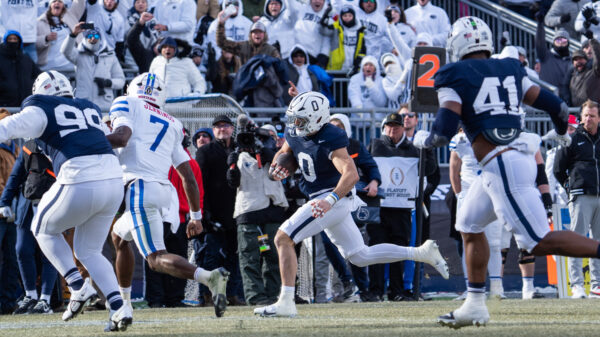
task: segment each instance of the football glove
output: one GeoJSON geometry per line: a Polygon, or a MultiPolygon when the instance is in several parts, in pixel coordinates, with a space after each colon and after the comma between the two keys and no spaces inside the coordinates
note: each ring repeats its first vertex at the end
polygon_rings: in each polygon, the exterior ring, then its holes
{"type": "Polygon", "coordinates": [[[413,145],[417,148],[422,149],[430,148],[430,146],[425,146],[425,142],[431,133],[428,131],[420,130],[415,133],[413,141],[413,145]]]}

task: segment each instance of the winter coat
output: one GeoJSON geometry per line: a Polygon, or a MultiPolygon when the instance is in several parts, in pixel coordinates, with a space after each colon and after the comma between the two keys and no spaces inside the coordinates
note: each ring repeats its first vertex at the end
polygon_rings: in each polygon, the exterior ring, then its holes
{"type": "Polygon", "coordinates": [[[177,56],[167,59],[161,55],[157,55],[150,65],[149,72],[157,74],[164,81],[167,91],[167,97],[171,97],[186,96],[191,94],[196,95],[203,95],[206,91],[206,82],[194,62],[188,57],[181,57],[177,56]]]}
{"type": "Polygon", "coordinates": [[[114,51],[106,45],[103,39],[99,41],[102,45],[97,52],[92,52],[86,49],[83,42],[75,49],[75,39],[69,36],[63,43],[61,47],[61,51],[69,61],[75,64],[76,72],[76,84],[75,97],[87,99],[98,105],[102,111],[108,111],[115,97],[114,90],[122,89],[125,83],[125,76],[114,51]],[[111,86],[101,90],[94,81],[94,78],[111,79],[111,86]],[[103,95],[100,94],[104,91],[103,95]]]}
{"type": "Polygon", "coordinates": [[[590,44],[592,48],[593,59],[588,61],[587,65],[581,73],[574,69],[570,81],[571,103],[572,106],[579,107],[588,99],[598,102],[600,98],[600,44],[595,38],[590,40],[590,44]]]}
{"type": "MultiPolygon", "coordinates": [[[[248,37],[248,40],[239,42],[229,40],[226,36],[224,24],[218,24],[217,33],[217,43],[218,47],[240,57],[241,63],[244,64],[251,58],[256,55],[266,55],[277,58],[281,58],[277,49],[268,43],[268,35],[265,31],[264,41],[259,45],[255,45],[248,37]]],[[[248,36],[250,38],[250,32],[248,36]]]]}
{"type": "MultiPolygon", "coordinates": [[[[243,15],[243,1],[239,1],[239,5],[238,14],[234,17],[229,17],[225,23],[225,35],[228,40],[238,42],[247,41],[250,33],[250,29],[252,25],[252,21],[243,15]]],[[[215,50],[215,56],[218,60],[221,56],[221,48],[218,47],[217,42],[217,30],[219,22],[215,19],[211,23],[208,29],[207,37],[204,40],[204,51],[209,42],[215,50]]],[[[222,1],[221,9],[224,10],[226,6],[226,1],[222,1]]]]}
{"type": "Polygon", "coordinates": [[[557,29],[562,28],[566,30],[572,38],[578,38],[581,34],[574,29],[575,21],[584,5],[590,2],[590,0],[580,0],[576,2],[572,0],[555,0],[549,10],[544,19],[545,25],[557,29]],[[561,15],[570,14],[570,20],[561,24],[561,15]]]}
{"type": "Polygon", "coordinates": [[[37,38],[36,29],[36,19],[38,15],[38,0],[13,1],[9,0],[0,0],[0,35],[4,35],[7,31],[12,30],[21,33],[22,43],[35,43],[37,38]]]}
{"type": "Polygon", "coordinates": [[[338,20],[334,21],[332,27],[334,31],[332,46],[333,48],[330,53],[329,63],[326,70],[351,70],[353,67],[356,60],[360,61],[361,58],[365,56],[365,27],[358,24],[351,28],[343,26],[338,18],[338,20]],[[350,49],[354,52],[350,55],[346,55],[346,51],[350,49]]]}
{"type": "MultiPolygon", "coordinates": [[[[46,41],[46,36],[51,33],[51,26],[48,21],[46,14],[46,12],[38,17],[37,22],[37,33],[36,46],[38,58],[38,65],[42,66],[47,63],[47,57],[51,42],[46,41]]],[[[67,8],[61,19],[62,23],[66,24],[70,29],[69,34],[78,23],[85,10],[86,0],[75,0],[69,8],[67,8]]],[[[80,37],[77,41],[81,41],[80,37]]]]}
{"type": "Polygon", "coordinates": [[[328,56],[330,51],[330,37],[328,33],[324,32],[320,22],[326,11],[326,6],[323,6],[319,12],[315,12],[309,4],[304,4],[298,1],[290,1],[290,9],[294,11],[297,19],[294,26],[295,36],[295,43],[304,47],[310,56],[315,58],[320,54],[328,56]]]}
{"type": "MultiPolygon", "coordinates": [[[[41,71],[31,59],[31,58],[23,53],[22,48],[15,50],[7,47],[5,42],[0,45],[0,106],[9,107],[19,107],[24,99],[32,94],[32,89],[34,81],[41,71]]],[[[19,32],[8,30],[2,39],[5,41],[8,35],[16,35],[21,39],[19,32]]]]}
{"type": "MultiPolygon", "coordinates": [[[[348,97],[353,108],[361,108],[365,109],[379,107],[385,107],[387,102],[385,94],[382,87],[382,79],[379,70],[379,62],[372,56],[369,55],[364,57],[361,63],[361,70],[350,78],[348,89],[348,97]],[[374,80],[374,85],[369,89],[365,84],[365,78],[363,74],[363,68],[366,63],[372,63],[375,67],[374,80]]],[[[384,119],[382,115],[380,119],[384,119]]]]}
{"type": "Polygon", "coordinates": [[[280,13],[279,15],[275,17],[270,14],[267,7],[270,1],[265,1],[264,10],[264,14],[259,20],[264,24],[267,29],[267,33],[269,37],[268,42],[269,44],[273,45],[277,44],[282,58],[284,59],[288,58],[295,42],[295,35],[294,24],[296,20],[295,13],[293,10],[289,10],[287,5],[288,1],[297,1],[295,0],[281,0],[283,1],[280,13]]]}
{"type": "Polygon", "coordinates": [[[356,10],[357,20],[360,21],[361,25],[365,27],[365,34],[366,54],[374,57],[378,60],[383,53],[390,52],[393,48],[392,44],[387,34],[386,26],[387,22],[386,18],[381,13],[376,10],[370,13],[366,13],[361,9],[356,10]]]}
{"type": "Polygon", "coordinates": [[[560,147],[557,151],[554,166],[554,174],[559,183],[568,191],[571,199],[581,194],[600,196],[600,137],[597,132],[595,137],[590,134],[580,125],[572,135],[572,144],[568,147],[560,147]]]}
{"type": "MultiPolygon", "coordinates": [[[[306,61],[304,66],[307,67],[307,73],[309,77],[309,82],[311,83],[311,87],[308,91],[319,91],[319,85],[318,80],[315,74],[309,69],[308,60],[308,53],[306,53],[305,49],[298,45],[295,45],[292,51],[298,48],[304,52],[306,61]]],[[[288,80],[295,84],[297,87],[300,75],[297,68],[293,63],[292,57],[290,55],[285,63],[287,67],[288,80]]],[[[290,85],[288,84],[283,87],[283,96],[284,104],[287,105],[291,102],[292,98],[288,93],[290,85]]],[[[305,92],[298,88],[299,94],[305,92]]]]}
{"type": "Polygon", "coordinates": [[[537,56],[541,64],[540,79],[553,85],[558,87],[559,91],[559,95],[564,101],[569,102],[570,100],[569,85],[569,70],[572,66],[570,56],[560,56],[552,49],[548,49],[545,39],[545,31],[543,23],[538,23],[535,41],[537,56]]]}
{"type": "MultiPolygon", "coordinates": [[[[288,80],[286,67],[284,63],[281,59],[272,57],[265,55],[256,55],[243,65],[238,72],[234,81],[233,89],[236,100],[241,101],[245,96],[253,94],[256,90],[260,90],[275,84],[280,88],[266,88],[274,93],[280,90],[283,92],[282,86],[286,84],[288,80]],[[272,83],[273,75],[278,76],[278,82],[272,83]],[[269,84],[264,82],[269,79],[269,84]],[[269,71],[270,68],[274,71],[269,71]],[[258,70],[262,68],[262,71],[258,70]]],[[[254,106],[254,102],[250,102],[249,106],[254,106]]],[[[264,102],[265,97],[261,97],[261,101],[264,102]]]]}
{"type": "Polygon", "coordinates": [[[196,1],[192,0],[159,0],[154,8],[154,13],[157,23],[165,25],[169,28],[167,31],[161,32],[161,36],[168,36],[186,41],[191,44],[193,39],[193,35],[196,24],[196,1]]]}
{"type": "Polygon", "coordinates": [[[138,22],[131,27],[126,36],[126,43],[129,50],[135,62],[138,67],[140,73],[147,72],[149,69],[152,62],[156,55],[152,47],[146,48],[141,41],[140,37],[144,29],[144,25],[140,25],[138,22]]]}
{"type": "Polygon", "coordinates": [[[124,40],[127,27],[127,23],[125,21],[125,17],[116,9],[112,12],[107,11],[104,7],[102,0],[97,0],[93,3],[88,3],[86,15],[87,15],[86,22],[94,22],[94,26],[102,33],[102,38],[110,49],[116,50],[118,42],[120,45],[124,40]]]}
{"type": "Polygon", "coordinates": [[[423,32],[429,33],[433,39],[433,46],[441,47],[445,47],[447,38],[451,28],[450,22],[447,13],[442,8],[432,5],[430,1],[427,5],[423,6],[416,4],[405,11],[405,15],[407,19],[407,23],[414,27],[415,27],[417,34],[423,32]]]}

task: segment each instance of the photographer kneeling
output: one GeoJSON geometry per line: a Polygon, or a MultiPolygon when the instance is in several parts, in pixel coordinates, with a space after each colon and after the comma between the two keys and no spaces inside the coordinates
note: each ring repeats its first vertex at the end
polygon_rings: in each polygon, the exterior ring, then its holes
{"type": "Polygon", "coordinates": [[[281,284],[277,252],[273,242],[276,232],[280,225],[285,219],[284,212],[288,205],[281,182],[270,180],[268,176],[269,167],[275,152],[275,143],[269,134],[268,130],[257,128],[251,121],[238,132],[237,140],[238,148],[228,156],[227,182],[233,188],[237,188],[234,215],[237,225],[239,260],[246,302],[251,305],[270,304],[276,302],[281,284]]]}

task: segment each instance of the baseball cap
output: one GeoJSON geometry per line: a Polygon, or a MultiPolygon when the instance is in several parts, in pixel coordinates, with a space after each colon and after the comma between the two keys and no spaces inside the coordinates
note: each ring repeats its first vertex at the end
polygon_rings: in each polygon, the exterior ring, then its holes
{"type": "Polygon", "coordinates": [[[266,32],[266,28],[264,24],[260,21],[257,21],[253,23],[250,30],[251,32],[257,30],[264,32],[266,32]]]}
{"type": "Polygon", "coordinates": [[[401,115],[396,112],[395,112],[387,115],[384,119],[382,123],[382,125],[386,125],[388,124],[395,123],[401,126],[403,126],[403,119],[401,115]]]}
{"type": "Polygon", "coordinates": [[[583,58],[587,60],[587,57],[585,53],[581,50],[575,50],[577,51],[573,52],[571,59],[573,60],[578,57],[579,57],[583,58]]]}
{"type": "Polygon", "coordinates": [[[579,121],[576,115],[570,114],[568,120],[568,125],[573,127],[577,128],[579,124],[579,121]]]}
{"type": "Polygon", "coordinates": [[[233,125],[233,123],[231,119],[226,115],[219,115],[214,118],[211,125],[213,126],[219,123],[220,122],[224,122],[233,125]]]}

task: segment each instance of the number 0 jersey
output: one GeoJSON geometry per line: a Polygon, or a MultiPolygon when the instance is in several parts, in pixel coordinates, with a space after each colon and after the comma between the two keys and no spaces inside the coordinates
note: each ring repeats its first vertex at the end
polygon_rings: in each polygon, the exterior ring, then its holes
{"type": "Polygon", "coordinates": [[[520,103],[524,95],[533,84],[527,77],[525,70],[518,60],[510,58],[504,59],[469,59],[445,65],[435,74],[435,85],[441,105],[444,101],[454,101],[462,104],[462,112],[461,117],[465,133],[471,143],[483,130],[497,128],[508,128],[521,129],[521,118],[519,112],[520,103]]]}
{"type": "Polygon", "coordinates": [[[340,148],[346,148],[349,142],[347,135],[345,131],[328,123],[323,126],[316,134],[308,137],[294,137],[289,135],[286,129],[285,138],[292,150],[302,173],[302,178],[300,182],[300,190],[311,199],[320,194],[328,192],[333,190],[340,179],[341,175],[331,160],[331,153],[340,148]]]}
{"type": "Polygon", "coordinates": [[[110,144],[105,136],[106,126],[102,123],[98,107],[89,101],[82,99],[74,99],[56,96],[38,95],[31,95],[23,101],[21,113],[11,116],[3,123],[6,127],[4,133],[11,138],[36,138],[36,142],[47,156],[51,159],[54,171],[57,176],[57,181],[62,184],[68,184],[115,178],[120,178],[122,173],[110,144]]]}
{"type": "Polygon", "coordinates": [[[120,126],[126,126],[131,129],[132,133],[127,145],[118,151],[118,157],[124,171],[124,180],[142,179],[148,181],[156,181],[169,184],[168,173],[171,166],[177,167],[182,163],[190,160],[190,156],[185,151],[182,146],[183,134],[183,126],[179,121],[165,112],[138,98],[134,97],[122,96],[114,100],[110,112],[110,117],[113,130],[115,130],[120,126]]]}

